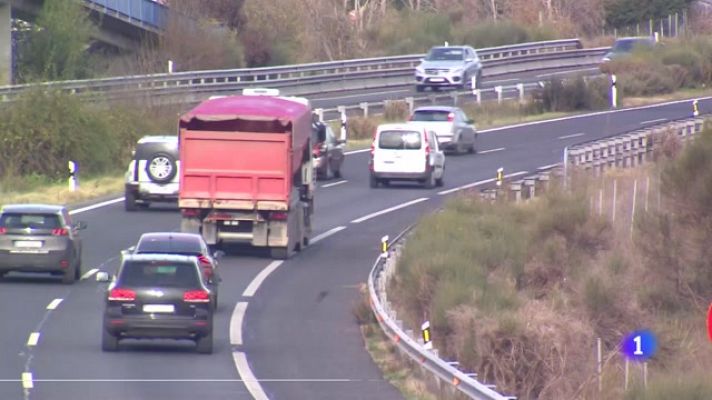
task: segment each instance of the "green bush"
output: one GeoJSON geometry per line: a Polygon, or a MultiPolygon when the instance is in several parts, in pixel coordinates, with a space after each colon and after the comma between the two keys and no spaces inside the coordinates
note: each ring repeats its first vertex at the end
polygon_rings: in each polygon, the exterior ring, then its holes
{"type": "Polygon", "coordinates": [[[380,47],[385,55],[400,55],[426,52],[429,48],[438,45],[443,45],[445,41],[452,42],[451,23],[447,15],[421,12],[399,11],[401,12],[391,12],[379,26],[368,34],[370,41],[380,47]]]}
{"type": "Polygon", "coordinates": [[[134,142],[138,136],[155,128],[154,121],[138,110],[115,105],[110,108],[84,102],[78,97],[57,92],[45,92],[41,90],[30,90],[22,95],[7,108],[0,110],[0,142],[4,144],[0,149],[0,169],[4,177],[15,176],[35,176],[53,179],[66,177],[68,160],[78,161],[83,175],[96,175],[125,168],[125,163],[134,142]]]}
{"type": "Polygon", "coordinates": [[[476,24],[459,24],[454,26],[452,35],[456,43],[466,44],[478,48],[494,47],[503,45],[538,41],[551,40],[556,38],[555,33],[543,28],[528,28],[510,21],[503,21],[495,23],[489,21],[476,24]]]}
{"type": "Polygon", "coordinates": [[[558,78],[552,78],[543,87],[534,92],[532,106],[535,112],[568,112],[572,111],[601,109],[607,107],[608,85],[606,78],[598,78],[587,81],[580,76],[572,80],[565,80],[558,78]]]}

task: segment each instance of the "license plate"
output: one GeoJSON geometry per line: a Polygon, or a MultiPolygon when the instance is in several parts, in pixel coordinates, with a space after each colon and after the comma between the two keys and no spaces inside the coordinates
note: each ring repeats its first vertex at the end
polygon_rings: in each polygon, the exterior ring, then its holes
{"type": "Polygon", "coordinates": [[[172,313],[175,311],[174,306],[175,305],[167,304],[148,304],[143,306],[143,311],[149,313],[172,313]]]}
{"type": "Polygon", "coordinates": [[[172,194],[176,192],[175,188],[172,184],[171,186],[155,186],[150,189],[149,192],[156,194],[172,194]]]}
{"type": "Polygon", "coordinates": [[[42,246],[42,241],[22,240],[17,240],[19,241],[14,241],[14,247],[33,248],[41,248],[42,246]]]}
{"type": "Polygon", "coordinates": [[[430,80],[433,82],[444,82],[444,79],[442,78],[431,78],[430,80]]]}

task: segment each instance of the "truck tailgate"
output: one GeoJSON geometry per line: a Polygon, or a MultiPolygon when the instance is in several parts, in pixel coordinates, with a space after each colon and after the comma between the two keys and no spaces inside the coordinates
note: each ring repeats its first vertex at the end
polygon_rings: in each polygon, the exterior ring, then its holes
{"type": "Polygon", "coordinates": [[[194,131],[182,129],[180,135],[180,199],[205,200],[212,202],[235,201],[250,201],[255,208],[258,202],[288,202],[291,184],[290,167],[290,135],[277,133],[228,132],[212,131],[194,131]]]}

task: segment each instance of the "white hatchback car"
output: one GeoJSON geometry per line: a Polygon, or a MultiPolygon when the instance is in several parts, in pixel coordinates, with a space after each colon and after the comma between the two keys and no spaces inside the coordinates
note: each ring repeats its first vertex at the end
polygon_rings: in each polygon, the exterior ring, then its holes
{"type": "Polygon", "coordinates": [[[462,153],[466,152],[471,153],[476,153],[478,135],[474,121],[467,116],[460,108],[448,106],[423,106],[415,109],[409,120],[409,123],[423,125],[426,129],[435,131],[439,143],[442,149],[448,152],[462,153]]]}
{"type": "Polygon", "coordinates": [[[435,133],[421,126],[404,123],[398,124],[383,124],[378,126],[371,149],[370,172],[370,186],[374,188],[380,184],[387,185],[392,181],[417,181],[429,188],[443,185],[445,164],[445,154],[440,149],[435,133]]]}

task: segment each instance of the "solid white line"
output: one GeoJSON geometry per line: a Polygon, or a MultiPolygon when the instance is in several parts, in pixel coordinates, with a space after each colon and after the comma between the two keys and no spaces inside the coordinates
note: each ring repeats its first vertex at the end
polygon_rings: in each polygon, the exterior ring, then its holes
{"type": "MultiPolygon", "coordinates": [[[[354,95],[349,95],[336,97],[326,98],[321,98],[315,99],[313,100],[320,101],[326,101],[333,100],[346,99],[356,97],[362,97],[365,95],[361,94],[356,94],[354,95]]],[[[404,93],[408,93],[411,91],[409,90],[405,89],[401,89],[399,90],[388,91],[378,92],[372,92],[368,93],[371,95],[376,94],[389,94],[404,93]]]]}
{"type": "Polygon", "coordinates": [[[345,227],[347,226],[340,226],[333,228],[330,230],[322,233],[311,239],[310,243],[314,244],[329,237],[330,236],[347,228],[345,227]]]}
{"type": "Polygon", "coordinates": [[[552,164],[543,166],[536,168],[539,170],[544,170],[553,168],[560,165],[560,163],[556,163],[552,164]]]}
{"type": "Polygon", "coordinates": [[[537,75],[537,78],[560,75],[569,74],[579,72],[597,71],[600,69],[598,68],[586,68],[584,69],[572,70],[556,72],[544,74],[537,75]]]}
{"type": "Polygon", "coordinates": [[[88,271],[84,274],[81,276],[81,280],[84,280],[89,278],[93,275],[99,271],[99,269],[97,268],[95,268],[88,271]]]}
{"type": "Polygon", "coordinates": [[[660,122],[664,122],[668,120],[669,119],[663,118],[658,119],[652,120],[640,122],[641,125],[652,124],[660,122]]]}
{"type": "Polygon", "coordinates": [[[503,151],[507,149],[503,147],[504,148],[498,148],[481,151],[478,151],[478,154],[484,154],[496,152],[503,151]]]}
{"type": "Polygon", "coordinates": [[[247,361],[245,353],[241,352],[233,352],[233,358],[239,375],[243,381],[247,389],[252,396],[254,400],[269,400],[269,399],[254,375],[247,361]]]}
{"type": "Polygon", "coordinates": [[[581,133],[577,133],[558,137],[559,140],[563,140],[573,138],[583,136],[587,134],[582,132],[581,133]]]}
{"type": "Polygon", "coordinates": [[[29,389],[33,388],[33,380],[32,373],[27,372],[23,372],[21,376],[22,385],[24,389],[29,389]]]}
{"type": "MultiPolygon", "coordinates": [[[[681,100],[635,107],[589,113],[563,117],[552,119],[528,122],[524,123],[487,129],[478,131],[481,133],[485,133],[531,126],[564,121],[610,114],[643,110],[685,103],[691,103],[694,99],[684,99],[686,100],[681,100]]],[[[701,97],[696,99],[702,101],[712,99],[712,97],[701,97]]]]}
{"type": "Polygon", "coordinates": [[[69,213],[71,215],[77,214],[96,209],[104,207],[110,205],[118,203],[124,201],[124,197],[114,199],[98,203],[92,205],[77,209],[73,210],[70,210],[69,213]]]}
{"type": "Polygon", "coordinates": [[[339,181],[327,184],[320,186],[323,188],[328,188],[343,184],[349,182],[346,180],[342,180],[340,181],[339,181]]]}
{"type": "Polygon", "coordinates": [[[47,310],[52,310],[56,309],[63,300],[64,299],[56,298],[58,299],[54,299],[47,307],[47,310]]]}
{"type": "Polygon", "coordinates": [[[273,261],[256,276],[250,283],[243,293],[243,297],[253,297],[259,287],[267,277],[283,263],[282,259],[273,261]]]}
{"type": "MultiPolygon", "coordinates": [[[[467,189],[496,181],[495,177],[490,179],[482,180],[461,186],[451,189],[438,192],[438,195],[445,195],[449,194],[466,189],[467,189]]],[[[504,175],[504,178],[510,178],[526,174],[529,172],[527,171],[520,171],[515,173],[504,175]]]]}
{"type": "Polygon", "coordinates": [[[355,154],[362,153],[370,151],[370,150],[368,147],[367,149],[363,149],[350,151],[343,153],[346,155],[350,155],[355,154]]]}
{"type": "Polygon", "coordinates": [[[27,342],[27,346],[35,346],[37,345],[39,340],[40,334],[39,332],[34,332],[30,334],[30,335],[27,342]]]}
{"type": "Polygon", "coordinates": [[[519,81],[519,79],[513,78],[511,79],[497,80],[491,81],[487,81],[488,84],[504,83],[505,82],[519,81]]]}
{"type": "Polygon", "coordinates": [[[240,346],[243,344],[242,333],[242,328],[243,322],[248,304],[247,302],[238,302],[235,307],[232,314],[230,321],[230,331],[229,329],[230,344],[240,346]]]}
{"type": "Polygon", "coordinates": [[[430,199],[427,197],[423,197],[418,199],[404,203],[403,204],[386,209],[367,215],[351,221],[351,223],[357,224],[376,217],[385,214],[419,203],[430,199]]]}

